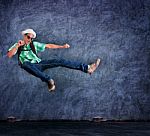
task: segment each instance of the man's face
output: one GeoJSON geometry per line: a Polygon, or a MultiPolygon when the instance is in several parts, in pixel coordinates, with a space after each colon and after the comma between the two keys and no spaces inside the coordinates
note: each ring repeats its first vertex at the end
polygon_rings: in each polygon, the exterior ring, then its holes
{"type": "Polygon", "coordinates": [[[24,35],[23,39],[25,43],[26,44],[32,43],[31,42],[33,39],[33,34],[29,33],[28,33],[24,35]]]}

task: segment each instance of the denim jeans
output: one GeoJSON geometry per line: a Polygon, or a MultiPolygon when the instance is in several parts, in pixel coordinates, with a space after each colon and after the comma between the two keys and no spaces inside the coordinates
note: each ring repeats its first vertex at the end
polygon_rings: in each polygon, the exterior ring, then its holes
{"type": "Polygon", "coordinates": [[[39,78],[44,82],[48,82],[51,79],[50,76],[44,73],[44,70],[51,68],[57,67],[59,66],[68,68],[78,70],[80,70],[86,73],[88,72],[88,65],[84,64],[78,62],[68,61],[64,59],[52,59],[50,60],[42,60],[41,62],[37,63],[24,62],[21,66],[21,68],[22,68],[31,74],[39,78]]]}

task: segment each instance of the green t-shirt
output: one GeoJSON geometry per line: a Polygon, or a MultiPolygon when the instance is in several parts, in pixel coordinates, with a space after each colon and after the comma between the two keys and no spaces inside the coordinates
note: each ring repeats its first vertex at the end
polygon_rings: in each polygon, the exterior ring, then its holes
{"type": "MultiPolygon", "coordinates": [[[[40,58],[36,56],[37,55],[33,53],[32,49],[31,49],[29,44],[24,46],[23,47],[23,51],[21,51],[21,53],[19,57],[19,61],[20,60],[22,64],[27,61],[31,62],[32,63],[38,63],[42,60],[40,58]]],[[[36,53],[44,51],[45,49],[46,44],[37,42],[34,41],[33,44],[35,48],[36,52],[36,53]]],[[[8,52],[9,51],[17,45],[17,43],[16,43],[10,48],[9,48],[8,52]]],[[[16,51],[14,55],[18,52],[16,51]]]]}

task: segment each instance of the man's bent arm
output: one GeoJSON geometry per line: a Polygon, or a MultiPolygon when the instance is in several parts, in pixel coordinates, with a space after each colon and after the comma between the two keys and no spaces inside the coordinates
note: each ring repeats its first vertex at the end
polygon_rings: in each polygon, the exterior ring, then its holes
{"type": "Polygon", "coordinates": [[[15,54],[20,46],[23,46],[25,44],[23,40],[19,40],[17,44],[10,50],[7,52],[7,55],[10,59],[14,54],[15,56],[15,54]]]}
{"type": "Polygon", "coordinates": [[[67,44],[66,44],[62,46],[61,45],[51,44],[46,44],[46,48],[56,49],[61,48],[69,48],[71,46],[67,44]]]}
{"type": "Polygon", "coordinates": [[[18,49],[18,43],[16,46],[11,49],[11,50],[7,52],[7,56],[10,58],[15,54],[18,49]]]}

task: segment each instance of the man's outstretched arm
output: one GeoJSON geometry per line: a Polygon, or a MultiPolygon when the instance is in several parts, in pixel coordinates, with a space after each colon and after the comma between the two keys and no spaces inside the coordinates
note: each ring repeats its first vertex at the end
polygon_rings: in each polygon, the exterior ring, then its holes
{"type": "Polygon", "coordinates": [[[56,49],[61,48],[70,48],[70,45],[69,44],[65,44],[62,46],[63,45],[50,44],[46,44],[46,48],[56,49]]]}

